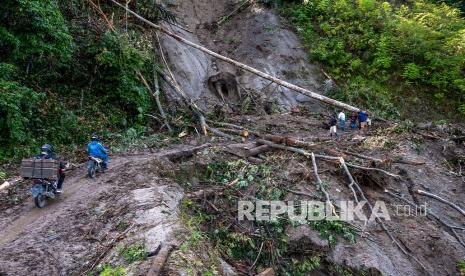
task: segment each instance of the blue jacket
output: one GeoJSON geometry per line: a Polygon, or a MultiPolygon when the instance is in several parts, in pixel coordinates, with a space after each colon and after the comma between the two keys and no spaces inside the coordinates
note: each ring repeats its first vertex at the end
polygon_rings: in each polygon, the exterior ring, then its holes
{"type": "Polygon", "coordinates": [[[362,111],[363,112],[359,112],[358,114],[358,118],[359,122],[366,122],[368,117],[367,113],[362,111]]]}
{"type": "Polygon", "coordinates": [[[87,150],[89,155],[93,157],[104,159],[107,159],[108,157],[107,153],[107,149],[100,144],[100,143],[96,141],[92,141],[92,142],[88,144],[88,146],[87,150]]]}

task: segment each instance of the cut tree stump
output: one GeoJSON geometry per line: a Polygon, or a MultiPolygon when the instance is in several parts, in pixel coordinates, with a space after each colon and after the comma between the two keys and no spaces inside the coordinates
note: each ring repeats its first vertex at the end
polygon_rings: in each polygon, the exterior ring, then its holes
{"type": "Polygon", "coordinates": [[[147,276],[159,276],[170,254],[174,247],[173,245],[162,245],[162,247],[158,254],[153,258],[153,261],[150,269],[147,274],[147,276]]]}

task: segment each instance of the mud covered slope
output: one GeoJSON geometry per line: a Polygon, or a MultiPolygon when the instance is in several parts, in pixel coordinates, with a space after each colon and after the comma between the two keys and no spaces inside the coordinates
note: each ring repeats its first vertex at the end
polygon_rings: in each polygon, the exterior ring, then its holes
{"type": "MultiPolygon", "coordinates": [[[[12,206],[2,205],[2,216],[0,220],[0,274],[13,275],[75,275],[90,271],[96,275],[104,269],[103,264],[124,268],[129,275],[145,275],[160,253],[156,249],[175,247],[163,268],[163,275],[184,275],[190,271],[196,274],[211,273],[222,275],[251,274],[262,271],[264,267],[251,267],[256,257],[248,259],[228,258],[228,252],[205,237],[227,229],[233,235],[259,240],[268,233],[250,222],[237,222],[237,200],[251,198],[271,199],[277,193],[282,200],[321,200],[321,194],[316,188],[308,158],[298,154],[271,150],[252,160],[271,173],[263,182],[263,175],[257,175],[251,181],[234,185],[225,190],[224,184],[209,181],[212,173],[221,172],[221,164],[241,164],[236,172],[231,166],[226,171],[230,180],[237,177],[253,165],[237,156],[237,142],[192,137],[184,143],[204,145],[199,147],[180,145],[172,148],[115,156],[108,173],[93,179],[85,178],[85,167],[80,167],[69,173],[64,195],[42,210],[36,209],[29,198],[12,206]],[[127,256],[135,247],[143,245],[137,259],[133,260],[127,256]],[[216,187],[219,192],[212,194],[202,192],[216,187]]],[[[418,189],[429,191],[463,207],[464,195],[463,180],[454,164],[456,156],[465,156],[463,144],[451,141],[442,129],[416,133],[402,130],[395,126],[382,125],[367,132],[347,132],[338,140],[328,140],[326,130],[318,126],[319,118],[309,114],[292,113],[261,116],[242,116],[231,118],[231,123],[243,126],[255,133],[287,135],[309,142],[320,141],[321,147],[311,148],[315,153],[324,154],[327,149],[352,163],[384,169],[401,177],[396,179],[379,172],[351,169],[356,180],[361,186],[370,202],[384,201],[392,218],[384,223],[408,253],[409,257],[397,247],[377,222],[352,221],[350,226],[357,234],[354,241],[348,241],[342,236],[332,237],[333,244],[329,244],[325,235],[310,224],[286,226],[283,240],[264,239],[274,245],[263,249],[263,256],[258,263],[271,265],[273,260],[266,255],[275,251],[284,240],[287,248],[280,253],[283,262],[295,263],[313,256],[320,258],[320,265],[312,271],[328,275],[341,275],[334,268],[341,268],[354,274],[365,272],[388,275],[426,275],[414,258],[419,260],[432,275],[453,275],[457,273],[456,264],[465,256],[465,247],[459,241],[465,237],[462,232],[465,222],[464,216],[447,205],[416,193],[418,189]],[[408,213],[399,197],[419,205],[427,204],[428,208],[446,223],[457,227],[456,234],[435,219],[426,217],[411,209],[408,213]],[[381,164],[344,154],[347,149],[366,156],[388,160],[381,164]]],[[[317,160],[320,174],[332,201],[337,205],[340,201],[353,199],[347,178],[337,164],[317,160]]],[[[12,189],[9,194],[1,193],[2,201],[15,193],[12,189]]],[[[258,253],[258,247],[249,247],[250,252],[258,253]]],[[[245,145],[256,143],[254,136],[245,145]]],[[[278,272],[282,264],[277,262],[275,268],[278,272]]],[[[28,184],[23,182],[22,187],[27,190],[28,184]]],[[[25,190],[15,189],[20,192],[26,194],[25,190]]],[[[220,239],[216,243],[228,242],[220,239]]],[[[270,224],[267,231],[273,231],[270,224]]]]}
{"type": "MultiPolygon", "coordinates": [[[[191,0],[187,1],[171,1],[169,7],[177,16],[180,24],[187,27],[189,31],[183,30],[175,26],[170,26],[176,33],[205,46],[210,49],[292,83],[312,90],[317,92],[321,90],[324,79],[319,68],[307,61],[307,55],[296,35],[282,23],[280,18],[274,11],[257,4],[251,5],[219,26],[218,22],[237,8],[243,2],[234,0],[191,0]]],[[[161,36],[162,42],[177,79],[186,92],[200,103],[206,106],[211,105],[212,101],[222,101],[216,90],[208,86],[208,80],[213,76],[223,73],[230,73],[234,78],[243,94],[249,90],[260,91],[268,97],[270,102],[274,99],[282,106],[288,108],[300,103],[311,103],[314,109],[319,108],[318,104],[306,97],[282,87],[277,87],[269,82],[255,75],[245,72],[223,62],[217,61],[199,51],[178,43],[172,38],[161,36]]],[[[229,95],[228,101],[236,101],[233,95],[229,95]]]]}

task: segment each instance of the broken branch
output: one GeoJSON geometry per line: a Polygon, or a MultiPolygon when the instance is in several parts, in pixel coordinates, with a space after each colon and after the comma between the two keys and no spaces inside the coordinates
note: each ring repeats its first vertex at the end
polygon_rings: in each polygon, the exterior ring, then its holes
{"type": "Polygon", "coordinates": [[[464,210],[460,207],[457,205],[434,194],[421,190],[417,190],[417,193],[421,195],[427,196],[431,198],[435,199],[450,206],[455,209],[463,215],[465,216],[465,210],[464,210]]]}

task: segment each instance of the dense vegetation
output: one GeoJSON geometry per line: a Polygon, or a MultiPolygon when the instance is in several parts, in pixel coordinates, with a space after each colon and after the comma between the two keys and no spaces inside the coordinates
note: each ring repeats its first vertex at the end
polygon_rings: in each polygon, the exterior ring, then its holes
{"type": "MultiPolygon", "coordinates": [[[[152,107],[150,95],[138,77],[136,71],[151,76],[154,64],[154,60],[150,35],[131,25],[127,28],[122,27],[120,32],[112,32],[104,21],[92,8],[87,1],[27,0],[4,0],[0,6],[0,133],[0,160],[22,157],[36,151],[39,145],[46,142],[58,145],[65,145],[69,148],[81,147],[92,132],[117,131],[130,128],[141,129],[147,124],[145,115],[152,107]]],[[[136,9],[155,20],[160,10],[148,8],[154,5],[153,0],[139,1],[136,9]]],[[[104,6],[104,10],[111,10],[111,6],[104,6]]],[[[116,10],[115,18],[120,17],[116,10]]]]}
{"type": "MultiPolygon", "coordinates": [[[[138,72],[150,79],[156,66],[152,48],[151,34],[125,18],[125,14],[111,5],[101,5],[104,12],[113,13],[114,32],[89,1],[25,0],[3,0],[0,9],[0,152],[0,161],[30,155],[41,144],[46,142],[72,149],[81,147],[92,132],[117,132],[130,129],[139,132],[147,130],[147,114],[153,106],[150,95],[138,76],[138,72]]],[[[460,9],[465,9],[464,2],[456,0],[409,0],[385,2],[378,0],[261,0],[262,4],[284,4],[283,12],[289,15],[309,50],[311,58],[323,63],[327,72],[335,79],[337,86],[330,96],[365,107],[384,115],[396,116],[409,110],[424,111],[415,113],[431,115],[429,110],[417,108],[427,101],[427,108],[436,105],[442,116],[456,117],[465,115],[465,19],[461,16],[460,9]]],[[[152,0],[140,0],[131,4],[132,9],[152,20],[172,16],[152,0]]]]}
{"type": "MultiPolygon", "coordinates": [[[[432,113],[440,111],[450,112],[446,116],[457,118],[465,114],[465,19],[461,17],[460,10],[451,7],[444,3],[435,3],[424,0],[392,2],[376,0],[304,0],[285,5],[284,12],[289,16],[309,50],[311,58],[323,63],[328,73],[334,78],[338,88],[332,91],[332,95],[342,100],[366,107],[383,115],[396,117],[403,111],[407,117],[418,115],[425,117],[434,117],[432,113]],[[429,111],[428,107],[437,106],[436,111],[429,111]]],[[[444,1],[450,4],[463,8],[463,1],[444,1]]]]}

